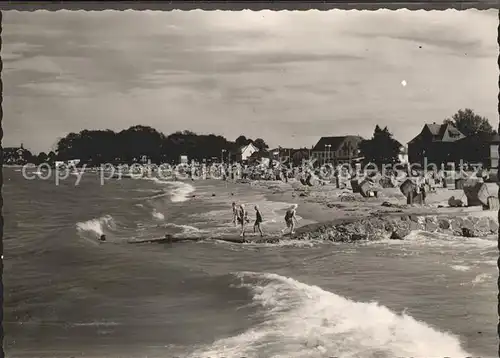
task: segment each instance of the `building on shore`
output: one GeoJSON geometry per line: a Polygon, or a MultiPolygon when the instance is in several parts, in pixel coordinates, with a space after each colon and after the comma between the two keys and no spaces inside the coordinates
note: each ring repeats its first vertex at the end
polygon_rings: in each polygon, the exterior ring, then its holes
{"type": "Polygon", "coordinates": [[[322,137],[311,150],[311,156],[320,165],[328,163],[335,165],[344,164],[350,164],[359,160],[360,151],[359,150],[359,146],[363,139],[363,137],[351,135],[344,136],[322,137]]]}
{"type": "Polygon", "coordinates": [[[453,163],[457,167],[463,164],[470,164],[475,165],[480,164],[483,168],[494,169],[498,169],[499,156],[498,151],[500,143],[500,137],[498,134],[482,133],[466,136],[451,124],[426,124],[420,133],[408,143],[409,162],[413,164],[428,165],[434,164],[438,167],[447,166],[453,163]]]}
{"type": "Polygon", "coordinates": [[[269,151],[265,150],[261,150],[253,153],[247,159],[247,163],[250,165],[258,165],[266,163],[269,164],[269,162],[271,158],[271,154],[269,151]]]}
{"type": "Polygon", "coordinates": [[[21,144],[20,147],[7,147],[3,148],[3,165],[24,165],[28,163],[31,159],[31,153],[23,147],[23,144],[21,144]]]}
{"type": "Polygon", "coordinates": [[[480,164],[483,168],[494,169],[498,169],[499,157],[499,153],[498,153],[500,142],[500,136],[497,134],[480,133],[463,138],[456,142],[455,155],[455,163],[459,165],[460,163],[473,164],[480,164]]]}
{"type": "Polygon", "coordinates": [[[249,143],[249,144],[243,146],[238,149],[238,151],[235,156],[236,161],[239,162],[247,161],[254,153],[259,151],[259,150],[253,143],[249,143]]]}
{"type": "Polygon", "coordinates": [[[288,165],[297,166],[302,165],[304,161],[309,159],[311,154],[311,149],[307,148],[289,148],[280,147],[269,150],[272,159],[284,165],[288,165]]]}
{"type": "Polygon", "coordinates": [[[455,142],[465,138],[465,135],[458,130],[453,124],[436,124],[435,122],[431,124],[425,124],[421,132],[408,143],[408,155],[410,164],[417,163],[423,165],[425,159],[428,164],[432,163],[438,166],[451,162],[455,162],[455,153],[456,147],[455,142]]]}

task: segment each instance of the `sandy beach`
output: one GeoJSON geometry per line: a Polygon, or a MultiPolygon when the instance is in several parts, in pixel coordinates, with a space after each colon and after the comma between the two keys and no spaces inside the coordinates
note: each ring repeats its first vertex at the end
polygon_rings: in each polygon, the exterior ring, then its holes
{"type": "MultiPolygon", "coordinates": [[[[326,184],[321,186],[309,187],[303,185],[298,181],[292,179],[288,183],[277,181],[254,181],[247,185],[259,189],[263,189],[268,192],[267,196],[272,200],[280,200],[291,201],[299,203],[303,216],[322,222],[345,217],[364,217],[376,214],[394,214],[409,215],[413,214],[424,215],[449,214],[464,214],[474,216],[485,216],[496,215],[496,211],[487,211],[480,207],[472,207],[450,208],[447,201],[451,197],[460,198],[467,203],[463,190],[451,188],[437,188],[436,192],[428,194],[425,205],[406,205],[406,199],[399,188],[381,188],[378,197],[364,198],[358,193],[354,193],[349,189],[337,189],[334,184],[326,184]]],[[[487,183],[489,193],[493,196],[498,197],[498,185],[494,183],[487,183]]]]}
{"type": "MultiPolygon", "coordinates": [[[[230,217],[230,207],[232,202],[245,204],[252,219],[254,215],[253,206],[259,203],[269,203],[261,208],[263,216],[272,219],[264,224],[265,235],[261,237],[252,232],[253,219],[248,223],[245,237],[239,236],[239,225],[231,229],[225,225],[218,230],[200,231],[189,230],[180,234],[168,234],[164,237],[148,238],[130,243],[155,242],[203,241],[209,239],[228,241],[234,243],[276,243],[291,240],[321,240],[349,242],[353,241],[394,239],[403,240],[413,232],[418,230],[455,236],[472,237],[490,237],[498,231],[497,211],[477,206],[468,207],[463,190],[437,188],[435,192],[429,193],[424,205],[415,204],[408,205],[399,188],[381,188],[377,196],[365,198],[349,189],[339,189],[331,184],[311,187],[302,185],[299,181],[291,180],[287,183],[280,181],[238,181],[191,181],[194,193],[188,195],[189,200],[195,203],[210,202],[218,208],[217,214],[223,217],[230,217]],[[292,203],[298,204],[297,215],[299,220],[295,232],[291,237],[280,232],[284,227],[283,214],[292,203]],[[450,207],[447,200],[452,196],[465,202],[463,207],[450,207]]],[[[491,196],[497,196],[497,183],[487,183],[487,189],[491,196]]],[[[188,186],[188,182],[176,182],[188,186]]]]}

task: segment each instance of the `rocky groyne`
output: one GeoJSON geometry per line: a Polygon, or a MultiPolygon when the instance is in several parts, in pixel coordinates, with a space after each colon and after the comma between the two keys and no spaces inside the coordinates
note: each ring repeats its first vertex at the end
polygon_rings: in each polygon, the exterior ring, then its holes
{"type": "Polygon", "coordinates": [[[457,236],[470,237],[482,237],[498,233],[498,221],[496,217],[488,216],[455,216],[433,215],[400,215],[396,216],[373,216],[361,218],[356,218],[342,219],[335,222],[307,225],[297,230],[295,239],[312,240],[325,240],[337,242],[352,242],[366,240],[375,240],[386,239],[403,240],[411,231],[418,230],[429,232],[434,232],[457,236]]]}
{"type": "Polygon", "coordinates": [[[247,237],[241,237],[237,235],[219,236],[179,236],[167,234],[164,238],[148,239],[128,242],[132,244],[155,243],[160,244],[166,243],[170,244],[180,242],[216,240],[234,243],[276,243],[292,239],[297,240],[322,240],[336,242],[343,242],[374,241],[386,239],[403,240],[410,232],[418,230],[434,233],[439,233],[456,236],[469,237],[483,237],[498,233],[499,227],[497,217],[492,215],[455,215],[403,214],[389,215],[376,215],[360,217],[341,218],[331,222],[306,225],[298,228],[294,235],[275,235],[260,237],[251,236],[247,237]]]}

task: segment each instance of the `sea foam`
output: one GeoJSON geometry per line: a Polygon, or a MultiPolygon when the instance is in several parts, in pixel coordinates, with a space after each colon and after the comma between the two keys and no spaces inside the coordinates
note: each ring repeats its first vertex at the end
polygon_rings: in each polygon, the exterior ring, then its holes
{"type": "Polygon", "coordinates": [[[450,266],[453,270],[460,271],[468,271],[472,268],[470,266],[464,265],[452,265],[450,266]]]}
{"type": "Polygon", "coordinates": [[[460,236],[455,236],[434,232],[427,232],[419,230],[414,230],[403,239],[405,240],[387,240],[385,241],[395,245],[410,245],[414,244],[419,246],[440,247],[459,247],[475,249],[490,249],[497,246],[497,241],[490,238],[478,237],[474,237],[468,238],[460,236]]]}
{"type": "Polygon", "coordinates": [[[104,234],[106,230],[111,229],[111,230],[115,228],[115,223],[113,217],[109,215],[106,215],[99,218],[92,219],[84,222],[78,222],[76,225],[78,231],[82,233],[90,233],[98,237],[104,234]]]}
{"type": "Polygon", "coordinates": [[[195,189],[192,185],[182,182],[170,182],[170,185],[174,187],[171,191],[171,201],[174,202],[184,202],[188,200],[188,195],[195,191],[195,189]]]}
{"type": "Polygon", "coordinates": [[[164,214],[157,211],[155,210],[157,209],[153,209],[152,215],[154,219],[159,220],[161,221],[165,219],[165,218],[164,214]]]}
{"type": "MultiPolygon", "coordinates": [[[[171,202],[182,202],[187,201],[189,194],[195,191],[195,188],[191,185],[187,183],[180,181],[167,181],[156,178],[144,178],[150,180],[160,185],[168,185],[172,187],[170,190],[171,202]]],[[[162,197],[165,194],[161,194],[162,197]]]]}
{"type": "Polygon", "coordinates": [[[171,227],[181,229],[182,231],[181,235],[190,235],[197,234],[205,232],[205,231],[193,226],[187,225],[183,225],[171,223],[168,223],[163,226],[167,227],[171,227]]]}
{"type": "Polygon", "coordinates": [[[194,353],[192,357],[288,357],[325,357],[329,356],[346,357],[465,357],[470,355],[462,349],[458,338],[448,333],[442,332],[404,313],[398,314],[375,302],[370,303],[356,302],[314,286],[308,285],[287,277],[268,273],[241,272],[236,274],[241,280],[241,286],[250,289],[253,295],[253,302],[262,308],[264,322],[239,335],[219,340],[204,349],[194,353]]]}

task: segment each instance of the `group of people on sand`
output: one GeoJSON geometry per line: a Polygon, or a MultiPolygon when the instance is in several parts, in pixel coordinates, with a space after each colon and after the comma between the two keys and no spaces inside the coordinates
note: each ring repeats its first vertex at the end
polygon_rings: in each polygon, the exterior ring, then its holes
{"type": "MultiPolygon", "coordinates": [[[[245,236],[245,232],[246,226],[250,221],[249,217],[244,204],[240,204],[238,207],[234,201],[232,204],[233,219],[232,221],[234,225],[241,225],[241,231],[240,235],[241,237],[245,236]]],[[[295,233],[294,229],[298,221],[296,217],[296,210],[298,206],[297,204],[293,204],[286,212],[284,219],[286,224],[286,228],[281,231],[282,235],[286,230],[286,229],[290,229],[290,235],[295,233]]],[[[254,208],[256,216],[253,227],[253,232],[259,231],[261,237],[264,236],[261,225],[263,221],[262,215],[257,204],[254,208]]]]}

